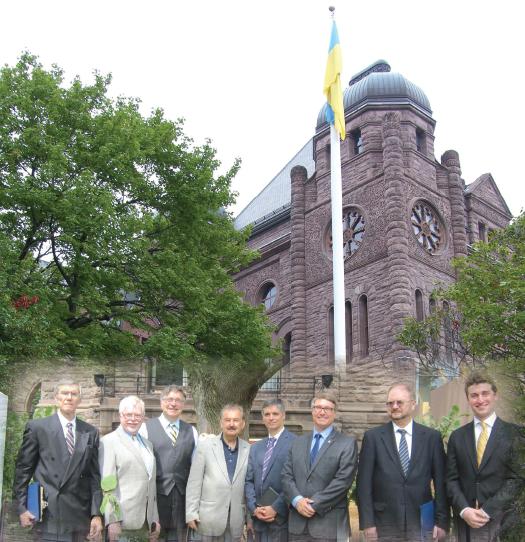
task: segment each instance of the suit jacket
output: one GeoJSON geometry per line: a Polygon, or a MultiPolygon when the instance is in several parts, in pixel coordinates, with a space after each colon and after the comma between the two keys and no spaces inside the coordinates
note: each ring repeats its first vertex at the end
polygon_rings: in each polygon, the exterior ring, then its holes
{"type": "MultiPolygon", "coordinates": [[[[156,472],[154,458],[152,475],[148,477],[148,472],[141,453],[133,443],[129,435],[119,426],[116,430],[102,437],[100,446],[99,457],[102,479],[109,475],[115,475],[117,479],[117,486],[113,493],[116,497],[120,506],[120,517],[117,516],[111,504],[105,509],[105,520],[106,525],[122,520],[122,528],[126,530],[136,530],[142,528],[146,520],[148,525],[159,520],[156,499],[156,472]]],[[[148,440],[142,439],[153,459],[153,446],[148,440]]]]}
{"type": "Polygon", "coordinates": [[[96,428],[77,418],[76,422],[75,447],[73,455],[69,456],[62,426],[57,414],[45,418],[29,421],[26,426],[21,447],[17,458],[13,493],[19,515],[26,511],[27,488],[32,477],[43,486],[48,505],[44,518],[44,530],[53,533],[63,534],[77,531],[81,533],[89,531],[91,516],[100,514],[101,495],[98,459],[99,436],[96,428]]]}
{"type": "Polygon", "coordinates": [[[393,424],[390,422],[382,426],[366,431],[362,442],[357,479],[357,489],[360,529],[376,526],[380,537],[386,537],[405,532],[409,535],[420,537],[420,505],[432,500],[431,481],[434,485],[435,497],[434,524],[448,531],[449,523],[449,511],[446,497],[445,478],[446,459],[442,439],[439,432],[414,422],[413,427],[410,464],[406,477],[403,472],[395,439],[393,424]]]}
{"type": "MultiPolygon", "coordinates": [[[[274,523],[281,524],[286,523],[288,516],[288,505],[283,496],[281,473],[291,446],[296,436],[285,429],[279,437],[274,448],[263,479],[262,474],[263,462],[267,447],[268,438],[264,438],[251,446],[249,456],[245,487],[246,502],[249,512],[253,515],[258,500],[270,487],[281,495],[271,505],[277,513],[274,523]]],[[[267,531],[269,524],[254,517],[254,528],[258,531],[267,531]]]]}
{"type": "Polygon", "coordinates": [[[319,450],[314,464],[310,467],[310,452],[313,433],[311,432],[294,440],[289,455],[282,472],[283,490],[288,504],[298,495],[311,498],[316,514],[308,519],[299,514],[293,506],[290,508],[289,523],[289,532],[295,534],[309,533],[313,538],[333,538],[339,541],[346,541],[350,534],[348,514],[348,493],[355,475],[357,464],[357,446],[354,438],[342,434],[334,429],[319,450]]]}
{"type": "Polygon", "coordinates": [[[244,488],[249,452],[249,444],[242,439],[238,439],[238,454],[236,468],[231,483],[228,474],[222,441],[220,436],[214,436],[199,441],[191,467],[186,490],[186,521],[199,520],[199,533],[209,536],[221,536],[225,531],[227,526],[228,512],[230,516],[230,531],[234,539],[242,535],[246,517],[244,494],[244,488]]]}
{"type": "Polygon", "coordinates": [[[458,517],[463,508],[480,506],[493,520],[500,521],[503,529],[511,519],[513,502],[520,487],[521,481],[519,471],[520,467],[519,446],[520,436],[518,427],[496,417],[479,469],[477,463],[474,427],[475,423],[471,422],[456,430],[451,434],[448,445],[447,472],[447,492],[457,517],[458,536],[460,540],[466,540],[467,524],[458,517]]]}

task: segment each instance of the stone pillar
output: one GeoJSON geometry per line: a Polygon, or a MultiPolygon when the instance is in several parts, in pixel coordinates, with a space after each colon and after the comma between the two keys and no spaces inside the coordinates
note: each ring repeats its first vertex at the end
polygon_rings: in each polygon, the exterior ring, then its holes
{"type": "Polygon", "coordinates": [[[396,335],[401,331],[405,317],[411,316],[411,305],[412,293],[409,279],[410,271],[410,265],[408,253],[408,246],[409,230],[406,203],[406,184],[404,177],[403,155],[399,113],[392,112],[385,115],[383,122],[383,155],[385,183],[385,209],[387,221],[385,234],[387,239],[388,255],[388,275],[386,279],[389,283],[390,297],[388,319],[391,323],[392,359],[397,366],[404,366],[407,359],[412,356],[404,347],[395,340],[396,335]]]}
{"type": "Polygon", "coordinates": [[[454,256],[462,256],[467,255],[467,242],[465,206],[463,183],[461,176],[460,162],[458,153],[453,150],[448,150],[441,156],[441,162],[448,170],[448,184],[451,209],[451,230],[453,242],[454,256]]]}
{"type": "Polygon", "coordinates": [[[290,248],[291,270],[291,304],[292,318],[291,365],[293,374],[298,374],[305,369],[307,364],[306,353],[306,280],[305,257],[305,185],[307,178],[307,169],[302,166],[294,166],[291,171],[291,235],[290,248]]]}

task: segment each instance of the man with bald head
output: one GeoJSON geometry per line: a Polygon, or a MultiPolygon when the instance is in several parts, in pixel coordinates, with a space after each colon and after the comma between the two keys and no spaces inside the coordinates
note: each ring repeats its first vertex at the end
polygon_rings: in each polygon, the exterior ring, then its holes
{"type": "Polygon", "coordinates": [[[390,421],[384,425],[366,431],[362,442],[357,479],[357,488],[360,528],[364,531],[366,541],[374,540],[412,542],[422,540],[420,513],[420,506],[433,500],[432,483],[435,491],[435,500],[432,539],[439,540],[445,538],[449,525],[449,516],[445,485],[445,454],[440,432],[412,421],[416,405],[415,396],[411,387],[404,383],[396,383],[390,387],[385,404],[390,421]]]}

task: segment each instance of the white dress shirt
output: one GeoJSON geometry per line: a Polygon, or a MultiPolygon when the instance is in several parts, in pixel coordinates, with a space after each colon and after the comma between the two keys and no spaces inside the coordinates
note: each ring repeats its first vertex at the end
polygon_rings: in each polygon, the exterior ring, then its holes
{"type": "Polygon", "coordinates": [[[411,458],[412,439],[413,431],[413,419],[405,427],[401,427],[392,422],[396,441],[397,449],[399,453],[399,447],[401,438],[401,434],[397,431],[398,429],[406,431],[405,435],[405,439],[407,443],[409,458],[411,458]]]}
{"type": "Polygon", "coordinates": [[[68,431],[67,426],[67,424],[71,423],[72,425],[73,441],[74,445],[76,442],[76,416],[71,420],[66,419],[61,413],[60,411],[57,411],[58,416],[63,430],[64,436],[65,439],[68,431]]]}

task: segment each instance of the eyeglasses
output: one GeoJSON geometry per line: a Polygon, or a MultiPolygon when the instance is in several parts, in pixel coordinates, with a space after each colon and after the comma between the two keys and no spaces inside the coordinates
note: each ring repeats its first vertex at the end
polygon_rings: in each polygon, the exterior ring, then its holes
{"type": "Polygon", "coordinates": [[[163,398],[162,401],[169,404],[182,404],[184,401],[180,399],[172,398],[163,398]]]}
{"type": "Polygon", "coordinates": [[[390,401],[386,402],[386,406],[389,408],[391,408],[395,406],[403,407],[406,404],[413,401],[404,401],[398,400],[400,401],[390,401]]]}
{"type": "Polygon", "coordinates": [[[324,412],[329,413],[334,412],[335,408],[333,407],[328,407],[315,405],[311,408],[316,412],[324,412]]]}
{"type": "Polygon", "coordinates": [[[65,397],[70,396],[73,398],[75,398],[79,396],[79,393],[77,392],[65,391],[61,391],[57,394],[65,397]]]}
{"type": "Polygon", "coordinates": [[[120,416],[127,420],[132,420],[134,419],[139,420],[143,418],[143,414],[127,413],[121,413],[120,416]]]}

